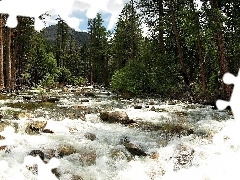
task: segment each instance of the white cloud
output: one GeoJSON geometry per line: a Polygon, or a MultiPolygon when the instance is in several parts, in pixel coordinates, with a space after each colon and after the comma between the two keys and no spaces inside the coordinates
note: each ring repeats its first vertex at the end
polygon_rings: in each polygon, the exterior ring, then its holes
{"type": "Polygon", "coordinates": [[[36,19],[35,29],[40,30],[44,26],[38,18],[38,16],[48,11],[52,16],[46,19],[45,21],[47,25],[56,24],[55,18],[58,13],[69,25],[69,26],[75,29],[79,29],[79,25],[83,18],[76,17],[80,14],[85,13],[88,18],[94,18],[98,12],[101,13],[110,13],[111,15],[108,26],[108,29],[111,29],[115,24],[117,20],[119,14],[120,14],[125,3],[129,2],[129,0],[59,0],[16,0],[4,0],[0,2],[0,13],[5,13],[10,14],[7,24],[10,27],[16,27],[17,24],[16,17],[18,15],[33,17],[36,19]],[[53,11],[54,8],[57,11],[53,11]]]}
{"type": "Polygon", "coordinates": [[[111,15],[109,23],[107,29],[112,29],[112,28],[115,24],[117,21],[117,19],[123,8],[125,4],[126,3],[130,1],[128,0],[97,0],[99,1],[93,0],[76,0],[74,4],[73,11],[74,12],[86,12],[86,16],[89,18],[94,18],[98,12],[101,13],[110,13],[111,15]]]}

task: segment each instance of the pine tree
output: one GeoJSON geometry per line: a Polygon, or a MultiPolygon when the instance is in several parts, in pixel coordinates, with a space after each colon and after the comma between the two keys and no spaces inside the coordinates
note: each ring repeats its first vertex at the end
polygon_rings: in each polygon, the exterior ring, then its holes
{"type": "Polygon", "coordinates": [[[3,31],[4,23],[3,14],[0,14],[0,90],[3,90],[4,88],[4,80],[3,65],[3,60],[4,62],[3,57],[3,42],[4,40],[3,35],[3,31]]]}

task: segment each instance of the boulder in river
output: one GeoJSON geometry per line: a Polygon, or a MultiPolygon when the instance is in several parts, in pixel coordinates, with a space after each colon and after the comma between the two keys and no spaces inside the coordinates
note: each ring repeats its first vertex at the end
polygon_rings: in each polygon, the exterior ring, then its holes
{"type": "Polygon", "coordinates": [[[35,157],[38,156],[44,161],[44,153],[40,150],[33,150],[28,154],[35,157]]]}
{"type": "Polygon", "coordinates": [[[47,123],[47,121],[33,121],[29,123],[28,124],[25,131],[26,133],[31,135],[38,134],[46,127],[47,123]]]}
{"type": "Polygon", "coordinates": [[[85,165],[90,166],[96,164],[96,156],[97,158],[96,152],[95,150],[91,150],[86,152],[80,153],[79,154],[79,161],[83,163],[85,165]]]}
{"type": "Polygon", "coordinates": [[[41,132],[46,133],[52,133],[50,134],[55,133],[51,130],[49,129],[45,129],[41,132]]]}
{"type": "Polygon", "coordinates": [[[86,133],[85,133],[84,137],[89,140],[94,141],[96,139],[96,135],[92,133],[88,132],[86,133]]]}
{"type": "Polygon", "coordinates": [[[135,104],[134,109],[142,109],[142,106],[140,105],[136,105],[135,104]]]}
{"type": "Polygon", "coordinates": [[[71,146],[64,146],[66,145],[59,147],[58,149],[59,155],[60,157],[67,156],[68,156],[75,153],[77,151],[71,146]]]}
{"type": "MultiPolygon", "coordinates": [[[[5,150],[7,146],[5,144],[4,146],[0,146],[0,151],[3,150],[5,150]]],[[[0,141],[6,139],[5,137],[0,135],[0,141]]]]}
{"type": "Polygon", "coordinates": [[[88,91],[90,92],[85,92],[84,95],[86,97],[96,97],[96,96],[95,92],[94,92],[88,91]]]}
{"type": "Polygon", "coordinates": [[[111,123],[115,123],[128,124],[134,123],[134,121],[130,119],[129,118],[126,112],[124,111],[114,111],[110,112],[101,112],[100,114],[100,118],[104,121],[111,123]]]}
{"type": "Polygon", "coordinates": [[[123,143],[123,144],[128,151],[134,156],[147,156],[147,152],[146,154],[141,148],[134,144],[130,142],[127,142],[123,143]]]}
{"type": "Polygon", "coordinates": [[[81,176],[77,175],[72,175],[71,179],[69,180],[83,180],[83,178],[81,176]]]}

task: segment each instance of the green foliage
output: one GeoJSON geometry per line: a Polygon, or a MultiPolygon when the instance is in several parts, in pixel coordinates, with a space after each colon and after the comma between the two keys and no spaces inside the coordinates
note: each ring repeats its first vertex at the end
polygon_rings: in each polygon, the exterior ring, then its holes
{"type": "Polygon", "coordinates": [[[80,76],[79,77],[73,76],[72,76],[69,81],[70,83],[71,84],[76,86],[85,85],[86,83],[86,79],[80,76]]]}
{"type": "Polygon", "coordinates": [[[60,67],[62,68],[58,68],[58,80],[56,80],[60,83],[66,83],[67,84],[70,80],[72,74],[71,74],[70,70],[64,67],[60,67]]]}
{"type": "Polygon", "coordinates": [[[40,84],[44,87],[54,87],[56,83],[55,82],[55,77],[49,73],[47,73],[40,82],[40,84]]]}
{"type": "Polygon", "coordinates": [[[131,63],[129,63],[124,67],[121,69],[116,71],[112,77],[111,82],[111,87],[116,90],[119,91],[125,91],[130,92],[134,94],[137,94],[143,92],[145,88],[146,78],[145,74],[146,74],[144,66],[140,63],[140,65],[138,60],[132,60],[131,63]]]}

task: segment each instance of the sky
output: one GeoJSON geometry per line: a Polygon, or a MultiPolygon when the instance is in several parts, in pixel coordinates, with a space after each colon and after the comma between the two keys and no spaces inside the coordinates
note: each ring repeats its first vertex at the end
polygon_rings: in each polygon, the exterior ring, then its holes
{"type": "MultiPolygon", "coordinates": [[[[118,16],[121,12],[125,4],[126,3],[130,1],[128,0],[76,0],[74,1],[71,10],[70,14],[69,12],[68,24],[77,31],[87,31],[88,26],[87,25],[88,18],[93,18],[95,17],[97,12],[102,14],[103,22],[104,20],[103,25],[109,30],[113,30],[117,21],[118,16]]],[[[55,19],[57,18],[57,14],[59,14],[54,10],[48,12],[53,15],[51,17],[47,17],[46,25],[48,26],[57,23],[55,19]]],[[[148,29],[144,23],[142,26],[144,33],[147,33],[148,29]]],[[[201,5],[200,0],[195,0],[198,6],[198,9],[201,5]]]]}
{"type": "MultiPolygon", "coordinates": [[[[103,25],[109,30],[113,30],[120,14],[125,4],[131,0],[2,0],[0,3],[0,13],[6,13],[10,15],[7,21],[7,26],[12,28],[16,27],[17,23],[16,17],[17,15],[24,16],[35,17],[35,30],[41,30],[44,26],[48,26],[57,23],[56,19],[59,14],[62,19],[66,21],[69,26],[77,31],[87,31],[87,23],[88,19],[96,17],[96,13],[101,13],[104,21],[103,25]],[[47,11],[51,16],[45,16],[45,25],[40,21],[38,17],[47,11]]],[[[143,24],[143,32],[148,30],[143,24]]],[[[201,4],[199,0],[195,0],[197,4],[201,4]]]]}
{"type": "MultiPolygon", "coordinates": [[[[93,18],[95,17],[97,13],[101,13],[102,17],[104,21],[103,25],[109,30],[113,30],[117,21],[118,16],[121,12],[123,8],[125,3],[129,2],[129,0],[97,0],[75,0],[73,3],[70,13],[67,15],[69,16],[66,21],[69,25],[71,27],[78,31],[86,31],[87,29],[87,24],[88,18],[93,18]]],[[[48,26],[54,24],[56,24],[56,20],[58,12],[54,9],[48,12],[51,14],[51,17],[46,17],[46,25],[48,26]]]]}

